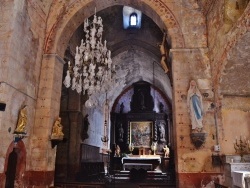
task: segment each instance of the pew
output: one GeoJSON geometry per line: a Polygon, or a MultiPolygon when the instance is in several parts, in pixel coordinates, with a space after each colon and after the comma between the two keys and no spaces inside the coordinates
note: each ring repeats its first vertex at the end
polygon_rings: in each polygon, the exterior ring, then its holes
{"type": "Polygon", "coordinates": [[[104,162],[82,162],[80,168],[80,170],[77,176],[77,181],[84,182],[97,181],[101,179],[104,175],[104,162]]]}

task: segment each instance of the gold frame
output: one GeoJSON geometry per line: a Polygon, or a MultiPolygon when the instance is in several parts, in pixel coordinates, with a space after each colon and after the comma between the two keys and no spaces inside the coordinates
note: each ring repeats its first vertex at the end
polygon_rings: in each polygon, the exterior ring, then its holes
{"type": "Polygon", "coordinates": [[[130,122],[130,134],[129,132],[130,140],[130,144],[137,148],[143,147],[146,148],[150,148],[153,136],[153,122],[151,121],[133,121],[135,122],[130,122]]]}

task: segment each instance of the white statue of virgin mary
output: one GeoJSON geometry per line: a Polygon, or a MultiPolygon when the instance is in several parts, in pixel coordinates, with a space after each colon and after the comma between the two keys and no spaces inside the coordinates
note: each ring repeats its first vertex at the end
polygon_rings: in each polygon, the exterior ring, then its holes
{"type": "Polygon", "coordinates": [[[203,107],[202,96],[199,90],[195,81],[193,80],[190,81],[190,86],[188,91],[187,100],[188,111],[189,111],[191,121],[192,125],[192,131],[195,132],[201,132],[203,128],[203,123],[202,125],[203,117],[203,107]]]}

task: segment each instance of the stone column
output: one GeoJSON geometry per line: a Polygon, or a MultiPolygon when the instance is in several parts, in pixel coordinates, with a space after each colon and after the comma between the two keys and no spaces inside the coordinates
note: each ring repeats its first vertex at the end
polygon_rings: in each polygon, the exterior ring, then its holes
{"type": "Polygon", "coordinates": [[[191,130],[191,123],[187,107],[187,94],[189,87],[190,80],[195,80],[198,84],[199,90],[203,96],[204,116],[203,127],[205,132],[215,134],[214,126],[213,122],[214,122],[213,116],[208,111],[209,102],[213,99],[212,88],[210,83],[211,81],[210,62],[207,56],[207,48],[197,48],[195,49],[171,49],[172,63],[173,87],[173,124],[176,143],[175,147],[176,157],[175,161],[179,182],[179,187],[183,187],[195,185],[200,185],[200,179],[205,176],[209,178],[210,174],[206,174],[205,172],[216,173],[218,169],[213,168],[211,158],[212,152],[211,148],[215,142],[211,136],[206,138],[204,145],[198,149],[195,148],[190,138],[191,130]],[[204,97],[203,93],[209,96],[204,97]],[[204,172],[201,176],[199,172],[204,172]]]}
{"type": "Polygon", "coordinates": [[[81,112],[76,112],[71,112],[68,114],[69,118],[70,125],[69,128],[69,145],[67,153],[68,153],[68,159],[67,163],[68,167],[68,172],[67,176],[68,180],[75,181],[76,175],[78,171],[79,173],[79,165],[81,161],[80,160],[81,152],[80,154],[81,148],[80,132],[82,125],[82,116],[81,112]]]}
{"type": "Polygon", "coordinates": [[[56,54],[44,54],[43,57],[41,71],[39,88],[36,109],[35,122],[31,136],[29,159],[30,164],[27,164],[27,172],[25,178],[29,185],[36,186],[36,182],[39,182],[39,186],[45,186],[53,184],[55,163],[56,147],[52,149],[50,138],[52,127],[56,118],[59,116],[62,80],[64,60],[56,54]]]}

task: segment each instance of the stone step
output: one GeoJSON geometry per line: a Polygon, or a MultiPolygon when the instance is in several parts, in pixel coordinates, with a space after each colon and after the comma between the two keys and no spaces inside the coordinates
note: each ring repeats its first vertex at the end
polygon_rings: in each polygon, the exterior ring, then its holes
{"type": "MultiPolygon", "coordinates": [[[[148,181],[160,181],[158,182],[162,181],[167,182],[171,180],[171,178],[172,174],[168,173],[164,173],[157,171],[158,172],[154,171],[148,171],[146,177],[145,175],[145,180],[148,181]]],[[[114,175],[113,173],[113,178],[116,180],[120,181],[124,180],[125,181],[129,181],[130,179],[130,171],[122,171],[118,172],[117,171],[114,175]]]]}

